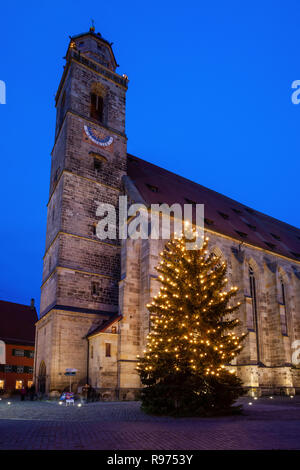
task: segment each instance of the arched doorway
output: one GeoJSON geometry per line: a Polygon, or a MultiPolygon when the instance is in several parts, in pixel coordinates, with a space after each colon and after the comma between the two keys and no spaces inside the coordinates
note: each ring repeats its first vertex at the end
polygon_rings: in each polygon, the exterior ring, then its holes
{"type": "Polygon", "coordinates": [[[38,380],[38,391],[43,394],[45,393],[46,387],[46,366],[44,361],[41,361],[39,369],[38,380]]]}

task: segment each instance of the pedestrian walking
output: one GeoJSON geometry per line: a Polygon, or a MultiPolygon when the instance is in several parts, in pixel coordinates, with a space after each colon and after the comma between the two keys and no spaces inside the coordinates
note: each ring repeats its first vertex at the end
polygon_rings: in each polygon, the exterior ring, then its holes
{"type": "Polygon", "coordinates": [[[33,401],[35,396],[35,386],[36,385],[32,384],[29,391],[30,401],[33,401]]]}
{"type": "Polygon", "coordinates": [[[24,401],[25,399],[26,394],[26,390],[24,386],[23,385],[20,391],[20,395],[21,401],[24,401]]]}

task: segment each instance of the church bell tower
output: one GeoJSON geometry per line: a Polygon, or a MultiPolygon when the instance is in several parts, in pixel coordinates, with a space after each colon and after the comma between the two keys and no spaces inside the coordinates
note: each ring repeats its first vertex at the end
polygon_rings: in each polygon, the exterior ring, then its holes
{"type": "Polygon", "coordinates": [[[49,198],[47,208],[47,229],[41,292],[40,319],[37,325],[36,340],[35,377],[37,387],[46,392],[63,389],[70,381],[64,374],[66,368],[77,368],[76,380],[77,384],[85,384],[88,379],[88,347],[87,334],[103,320],[109,320],[118,315],[118,284],[120,277],[120,247],[117,240],[99,240],[96,233],[97,218],[96,213],[99,203],[109,203],[117,206],[122,186],[122,178],[126,173],[127,139],[125,133],[125,101],[128,79],[116,73],[117,63],[110,43],[91,27],[89,32],[71,37],[65,58],[66,62],[56,96],[56,121],[54,145],[51,155],[51,170],[49,198]]]}

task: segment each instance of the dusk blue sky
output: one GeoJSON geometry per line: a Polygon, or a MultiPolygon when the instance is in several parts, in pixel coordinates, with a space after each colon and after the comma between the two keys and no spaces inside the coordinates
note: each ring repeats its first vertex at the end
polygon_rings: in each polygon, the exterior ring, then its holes
{"type": "Polygon", "coordinates": [[[1,165],[1,246],[0,299],[28,304],[33,296],[39,306],[46,227],[46,207],[49,188],[50,154],[53,145],[55,116],[54,97],[62,72],[69,36],[87,31],[94,17],[96,30],[112,43],[119,66],[118,72],[127,74],[130,80],[127,98],[126,130],[128,137],[128,152],[180,174],[252,207],[295,226],[300,227],[299,190],[300,107],[291,103],[291,83],[300,77],[300,1],[213,1],[156,1],[146,2],[118,1],[77,1],[67,2],[54,0],[50,2],[1,2],[1,48],[0,79],[7,83],[7,105],[0,105],[1,141],[0,145],[1,165]]]}

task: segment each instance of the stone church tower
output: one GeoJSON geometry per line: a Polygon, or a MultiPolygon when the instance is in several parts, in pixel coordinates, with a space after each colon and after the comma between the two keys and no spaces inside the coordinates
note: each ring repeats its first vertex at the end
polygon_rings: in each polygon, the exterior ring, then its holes
{"type": "Polygon", "coordinates": [[[68,377],[64,376],[65,369],[72,367],[78,370],[76,380],[80,385],[89,380],[87,364],[88,346],[87,333],[102,322],[118,316],[118,283],[120,276],[120,247],[118,243],[100,241],[96,235],[96,212],[99,202],[117,205],[121,187],[122,176],[126,174],[127,141],[125,133],[125,99],[128,81],[125,75],[121,76],[115,72],[117,65],[111,44],[92,28],[89,32],[72,37],[65,57],[66,62],[56,96],[56,120],[55,139],[51,157],[51,174],[47,218],[47,230],[41,293],[40,320],[37,324],[35,370],[36,382],[41,391],[62,390],[68,383],[68,377]]]}

